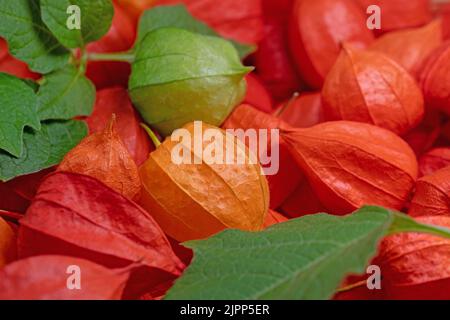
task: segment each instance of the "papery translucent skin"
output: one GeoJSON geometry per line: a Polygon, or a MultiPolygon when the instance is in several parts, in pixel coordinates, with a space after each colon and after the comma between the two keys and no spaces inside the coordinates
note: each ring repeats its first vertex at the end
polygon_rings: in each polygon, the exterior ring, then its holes
{"type": "Polygon", "coordinates": [[[139,263],[142,267],[134,269],[125,293],[128,298],[141,294],[162,283],[179,276],[185,265],[176,257],[169,242],[158,225],[150,215],[138,205],[91,177],[74,173],[56,172],[45,179],[24,218],[20,220],[18,247],[20,258],[38,255],[49,254],[67,255],[82,258],[112,268],[120,268],[128,266],[132,263],[139,263]]]}
{"type": "MultiPolygon", "coordinates": [[[[450,240],[444,238],[426,234],[412,233],[402,233],[386,237],[380,245],[379,254],[374,263],[381,268],[383,277],[382,286],[386,299],[450,299],[450,240]]],[[[427,216],[417,218],[418,222],[450,228],[450,217],[434,217],[427,216]]]]}
{"type": "MultiPolygon", "coordinates": [[[[278,208],[295,189],[304,176],[287,148],[283,140],[280,140],[279,147],[279,171],[274,175],[267,175],[270,191],[270,208],[274,209],[278,208]]],[[[244,104],[237,107],[221,127],[224,129],[261,130],[266,130],[269,138],[271,133],[270,129],[281,129],[289,127],[285,122],[271,115],[266,114],[247,104],[244,104]]],[[[267,145],[261,145],[258,151],[260,155],[265,155],[266,150],[271,150],[271,141],[267,141],[267,145]]],[[[249,145],[247,140],[246,144],[249,145]]]]}
{"type": "Polygon", "coordinates": [[[94,133],[85,138],[73,149],[67,154],[59,165],[58,170],[79,173],[91,176],[99,180],[108,186],[130,199],[135,199],[139,198],[141,190],[141,184],[137,166],[117,132],[115,128],[115,117],[113,117],[109,124],[100,132],[94,133]]]}
{"type": "Polygon", "coordinates": [[[363,48],[370,44],[373,40],[373,34],[366,26],[366,17],[363,12],[353,0],[296,0],[289,28],[289,42],[292,54],[302,78],[311,87],[317,89],[321,88],[326,76],[334,64],[339,54],[342,42],[348,42],[353,43],[356,47],[363,48]]]}
{"type": "Polygon", "coordinates": [[[272,111],[273,103],[272,98],[268,92],[264,85],[256,75],[251,73],[246,76],[247,88],[246,96],[243,103],[251,104],[260,110],[267,113],[271,113],[272,111]]]}
{"type": "Polygon", "coordinates": [[[370,5],[376,5],[381,8],[381,30],[375,30],[376,33],[381,33],[401,29],[421,26],[429,22],[432,18],[432,16],[430,0],[353,0],[360,4],[361,7],[364,13],[370,5]]]}
{"type": "Polygon", "coordinates": [[[20,260],[13,263],[0,270],[0,300],[119,300],[121,297],[130,274],[130,270],[112,270],[86,260],[66,256],[54,255],[44,255],[20,260]],[[70,266],[78,267],[80,272],[80,281],[81,289],[68,289],[69,276],[75,274],[76,270],[69,269],[70,266]]]}
{"type": "Polygon", "coordinates": [[[14,231],[10,226],[4,219],[0,217],[0,269],[9,263],[16,259],[16,235],[14,231]]]}
{"type": "MultiPolygon", "coordinates": [[[[97,41],[87,45],[88,52],[97,53],[106,53],[127,51],[133,46],[136,36],[136,27],[133,21],[121,7],[114,5],[114,15],[111,27],[107,34],[97,41]]],[[[87,70],[86,74],[94,83],[98,89],[114,86],[121,86],[126,88],[128,83],[128,79],[131,71],[130,64],[125,62],[109,61],[92,61],[87,63],[87,70]]]]}
{"type": "Polygon", "coordinates": [[[431,53],[442,44],[442,21],[436,20],[425,26],[418,28],[406,29],[388,33],[377,39],[369,48],[371,50],[377,51],[385,54],[403,66],[408,72],[415,77],[419,77],[418,76],[423,64],[431,53]]]}
{"type": "Polygon", "coordinates": [[[320,93],[304,93],[292,100],[283,103],[275,113],[279,118],[294,127],[301,128],[310,127],[325,121],[323,111],[320,93]]]}
{"type": "Polygon", "coordinates": [[[221,36],[241,42],[249,44],[256,44],[262,39],[263,33],[262,9],[261,0],[229,0],[225,1],[209,0],[157,0],[155,5],[169,5],[182,3],[186,5],[190,13],[198,19],[204,22],[218,32],[221,36]]]}
{"type": "MultiPolygon", "coordinates": [[[[226,228],[236,228],[244,230],[256,231],[262,228],[269,205],[269,195],[267,182],[255,157],[249,154],[248,149],[235,137],[228,135],[231,145],[225,148],[222,154],[231,154],[236,151],[244,155],[246,160],[244,164],[230,163],[220,164],[214,163],[208,164],[204,163],[198,164],[192,163],[209,144],[206,142],[201,146],[202,135],[194,134],[194,124],[190,123],[183,127],[192,137],[191,143],[181,141],[184,145],[188,154],[193,155],[191,162],[187,163],[175,164],[172,160],[172,150],[180,145],[178,140],[172,142],[170,137],[166,139],[140,168],[140,174],[143,185],[143,190],[140,202],[143,207],[148,210],[167,234],[178,241],[182,241],[205,238],[226,228]],[[194,143],[197,138],[201,148],[195,148],[194,143]],[[249,162],[249,157],[253,157],[254,165],[249,162]]],[[[219,134],[225,139],[225,132],[215,127],[202,123],[203,132],[210,129],[219,134]]]]}
{"type": "Polygon", "coordinates": [[[390,130],[398,134],[403,134],[416,127],[424,117],[424,104],[422,94],[413,77],[395,62],[384,55],[373,51],[355,49],[349,46],[344,46],[339,58],[327,77],[322,92],[322,99],[325,116],[327,120],[346,120],[370,123],[390,130]]]}
{"type": "Polygon", "coordinates": [[[416,158],[410,147],[400,138],[390,131],[371,125],[361,123],[345,121],[323,123],[307,129],[290,129],[282,132],[282,137],[289,146],[298,163],[302,168],[320,202],[333,214],[346,214],[354,211],[364,205],[378,205],[394,209],[402,209],[413,187],[418,174],[418,167],[416,158]]]}
{"type": "Polygon", "coordinates": [[[423,177],[417,181],[415,193],[410,205],[409,214],[413,216],[436,215],[441,215],[450,216],[450,165],[437,171],[430,175],[423,177]]]}
{"type": "Polygon", "coordinates": [[[446,147],[436,148],[431,150],[422,156],[419,160],[419,170],[420,176],[425,176],[430,175],[439,170],[445,167],[450,166],[450,148],[446,147]]]}
{"type": "Polygon", "coordinates": [[[141,165],[148,157],[148,155],[154,148],[150,141],[148,136],[145,131],[140,125],[142,121],[136,110],[134,109],[126,89],[119,87],[114,87],[101,90],[97,92],[96,101],[93,112],[90,116],[86,118],[90,133],[95,133],[103,130],[110,120],[114,113],[116,116],[116,130],[137,165],[141,165]]]}
{"type": "Polygon", "coordinates": [[[447,42],[434,51],[426,62],[421,74],[420,79],[422,89],[427,106],[440,110],[450,115],[450,42],[447,42]]]}

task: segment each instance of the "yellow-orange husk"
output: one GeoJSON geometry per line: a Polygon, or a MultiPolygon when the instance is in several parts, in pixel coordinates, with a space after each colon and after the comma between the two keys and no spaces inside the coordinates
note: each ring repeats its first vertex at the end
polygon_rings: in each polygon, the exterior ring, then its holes
{"type": "Polygon", "coordinates": [[[218,128],[202,123],[203,133],[209,128],[225,139],[227,136],[231,144],[223,144],[222,155],[236,152],[244,155],[246,160],[244,164],[233,163],[229,164],[202,163],[198,164],[192,163],[194,158],[201,158],[204,150],[212,146],[207,142],[203,143],[201,155],[194,146],[194,139],[201,142],[202,136],[194,135],[194,123],[189,123],[182,128],[192,136],[191,143],[183,141],[186,152],[192,156],[192,162],[177,164],[172,160],[172,150],[180,146],[179,141],[173,141],[169,137],[152,153],[147,161],[141,166],[139,171],[143,185],[142,195],[140,203],[155,219],[167,234],[178,241],[184,241],[205,238],[226,228],[234,228],[251,231],[262,230],[268,209],[269,195],[267,181],[255,156],[250,153],[243,143],[233,136],[218,128]]]}

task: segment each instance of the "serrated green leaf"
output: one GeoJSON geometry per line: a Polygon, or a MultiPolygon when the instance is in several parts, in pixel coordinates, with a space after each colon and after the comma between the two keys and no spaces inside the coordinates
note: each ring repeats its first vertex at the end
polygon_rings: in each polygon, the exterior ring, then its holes
{"type": "MultiPolygon", "coordinates": [[[[343,217],[320,214],[307,216],[276,225],[262,232],[251,233],[234,230],[227,230],[206,240],[189,242],[184,245],[194,249],[194,258],[190,266],[167,294],[166,299],[329,299],[347,274],[361,274],[376,251],[378,243],[384,235],[396,231],[424,231],[423,226],[400,214],[379,207],[366,207],[351,215],[343,217]]],[[[428,226],[428,232],[441,234],[450,237],[450,231],[428,226]]]]}
{"type": "Polygon", "coordinates": [[[63,45],[69,48],[83,47],[88,43],[100,39],[109,29],[111,25],[114,11],[111,0],[41,0],[42,19],[46,25],[63,45]],[[80,29],[70,29],[67,24],[70,15],[66,10],[72,5],[76,5],[80,10],[80,29]]]}
{"type": "Polygon", "coordinates": [[[31,70],[41,73],[47,73],[60,68],[69,63],[70,56],[69,51],[64,48],[56,39],[41,20],[39,4],[39,0],[16,0],[12,1],[4,0],[0,0],[0,36],[6,39],[8,43],[9,49],[12,55],[28,64],[31,70]]]}
{"type": "MultiPolygon", "coordinates": [[[[166,6],[159,6],[145,11],[141,17],[139,22],[137,43],[140,43],[148,33],[160,28],[171,27],[183,29],[196,33],[210,36],[221,37],[215,31],[204,23],[194,18],[188,11],[184,4],[178,4],[180,5],[166,6]]],[[[244,58],[257,49],[253,46],[242,44],[232,40],[226,39],[231,42],[238,52],[240,57],[244,58]]]]}
{"type": "Polygon", "coordinates": [[[37,98],[32,88],[20,79],[4,73],[0,73],[0,148],[6,151],[17,158],[22,154],[23,144],[23,131],[26,126],[39,130],[41,125],[37,116],[37,98]]]}
{"type": "Polygon", "coordinates": [[[200,35],[182,29],[170,28],[162,28],[149,33],[140,44],[136,53],[136,59],[132,66],[132,72],[129,83],[130,96],[146,122],[155,128],[164,136],[170,135],[172,131],[191,121],[199,120],[219,126],[235,106],[241,102],[245,94],[246,87],[244,77],[251,69],[242,65],[235,49],[230,43],[220,38],[200,35]]]}
{"type": "Polygon", "coordinates": [[[43,122],[41,130],[37,131],[30,129],[26,130],[24,136],[24,152],[20,158],[15,158],[0,150],[0,181],[7,181],[15,177],[36,172],[50,167],[59,163],[65,155],[68,152],[80,142],[87,134],[87,127],[85,123],[81,121],[70,120],[68,121],[55,121],[43,122]]]}
{"type": "Polygon", "coordinates": [[[67,67],[67,68],[59,70],[44,77],[38,92],[38,115],[41,120],[67,120],[77,116],[87,116],[91,114],[95,101],[95,88],[89,79],[87,79],[81,71],[73,67],[67,67]]]}

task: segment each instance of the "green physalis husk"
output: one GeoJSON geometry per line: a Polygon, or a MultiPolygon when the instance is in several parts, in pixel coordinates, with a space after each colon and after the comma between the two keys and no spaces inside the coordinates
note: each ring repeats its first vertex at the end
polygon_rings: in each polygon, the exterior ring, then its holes
{"type": "Polygon", "coordinates": [[[147,34],[137,47],[135,61],[132,65],[132,72],[129,84],[130,97],[146,122],[164,136],[168,136],[176,129],[191,121],[200,120],[219,127],[235,106],[243,100],[246,90],[245,75],[253,69],[243,66],[235,49],[228,41],[216,37],[206,36],[175,28],[161,28],[147,34]]]}

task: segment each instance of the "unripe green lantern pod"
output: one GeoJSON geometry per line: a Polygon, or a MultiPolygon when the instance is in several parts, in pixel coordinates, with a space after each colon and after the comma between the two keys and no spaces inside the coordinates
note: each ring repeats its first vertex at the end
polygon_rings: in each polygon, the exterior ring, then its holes
{"type": "Polygon", "coordinates": [[[132,65],[132,72],[129,84],[129,89],[132,100],[146,122],[164,136],[168,136],[176,129],[191,121],[200,120],[215,125],[219,127],[235,106],[243,100],[246,90],[245,75],[253,69],[243,66],[235,49],[228,41],[216,37],[206,36],[175,28],[162,28],[149,33],[137,47],[135,61],[132,65]]]}

